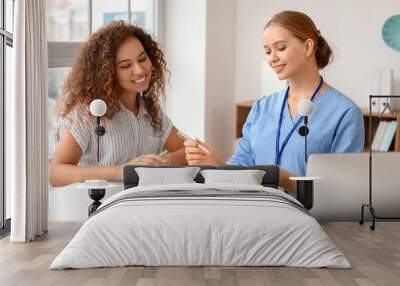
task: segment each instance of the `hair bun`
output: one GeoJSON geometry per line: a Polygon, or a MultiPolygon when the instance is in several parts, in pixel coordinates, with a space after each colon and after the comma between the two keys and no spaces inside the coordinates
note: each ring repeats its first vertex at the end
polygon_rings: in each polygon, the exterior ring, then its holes
{"type": "Polygon", "coordinates": [[[319,33],[318,40],[315,55],[318,67],[321,69],[327,66],[329,63],[331,59],[332,55],[332,51],[330,47],[324,37],[320,34],[319,33]]]}

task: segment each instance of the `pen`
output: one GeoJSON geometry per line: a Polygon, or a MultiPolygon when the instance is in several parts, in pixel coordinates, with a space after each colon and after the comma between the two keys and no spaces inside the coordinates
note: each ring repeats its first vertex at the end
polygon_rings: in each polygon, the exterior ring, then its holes
{"type": "MultiPolygon", "coordinates": [[[[177,131],[177,135],[184,139],[189,141],[193,141],[195,142],[197,141],[180,131],[177,131]]],[[[200,144],[198,144],[198,147],[202,150],[207,153],[212,153],[209,150],[202,145],[200,144]]]]}

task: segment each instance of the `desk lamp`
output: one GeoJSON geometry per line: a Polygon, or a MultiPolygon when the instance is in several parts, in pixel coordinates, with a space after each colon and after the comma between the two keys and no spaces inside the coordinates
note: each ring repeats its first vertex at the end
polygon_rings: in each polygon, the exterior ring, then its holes
{"type": "MultiPolygon", "coordinates": [[[[107,109],[107,105],[103,100],[99,99],[95,99],[90,103],[89,109],[92,115],[96,117],[96,126],[95,133],[97,136],[97,162],[99,162],[99,137],[104,135],[106,131],[104,127],[100,125],[100,118],[106,113],[107,109]]],[[[89,183],[90,187],[88,189],[88,193],[90,198],[95,201],[89,206],[88,211],[89,216],[94,212],[95,212],[99,205],[101,204],[100,201],[105,195],[106,190],[103,185],[107,185],[107,181],[97,180],[89,180],[85,183],[89,183]]]]}
{"type": "MultiPolygon", "coordinates": [[[[316,177],[291,177],[288,179],[296,181],[296,197],[309,211],[313,206],[313,188],[314,180],[320,179],[316,177]]],[[[304,125],[301,126],[298,131],[300,135],[305,137],[305,162],[307,162],[307,136],[309,132],[308,126],[308,116],[313,112],[314,106],[311,100],[302,100],[298,106],[298,112],[304,119],[304,125]]]]}
{"type": "Polygon", "coordinates": [[[309,132],[308,123],[308,116],[313,112],[314,106],[314,105],[311,100],[303,100],[299,103],[298,108],[298,112],[304,119],[304,125],[302,125],[299,129],[299,133],[300,135],[305,137],[305,162],[307,162],[307,136],[309,132]]]}

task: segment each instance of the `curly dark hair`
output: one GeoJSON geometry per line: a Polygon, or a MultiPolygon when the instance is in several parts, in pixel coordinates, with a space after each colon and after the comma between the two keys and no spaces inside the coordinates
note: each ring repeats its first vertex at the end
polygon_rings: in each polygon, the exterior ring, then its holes
{"type": "Polygon", "coordinates": [[[65,117],[79,105],[87,108],[93,99],[101,99],[105,101],[107,105],[107,112],[104,117],[111,119],[115,113],[120,110],[119,97],[119,91],[120,89],[116,75],[116,55],[119,48],[124,41],[131,37],[138,39],[143,46],[152,64],[152,76],[148,88],[143,94],[146,109],[151,118],[151,124],[155,132],[162,130],[162,122],[160,114],[160,97],[165,95],[165,77],[168,72],[163,53],[151,36],[138,26],[127,24],[122,21],[114,21],[109,24],[101,28],[91,36],[81,49],[73,65],[71,70],[65,79],[62,92],[57,101],[57,112],[59,116],[65,117]]]}

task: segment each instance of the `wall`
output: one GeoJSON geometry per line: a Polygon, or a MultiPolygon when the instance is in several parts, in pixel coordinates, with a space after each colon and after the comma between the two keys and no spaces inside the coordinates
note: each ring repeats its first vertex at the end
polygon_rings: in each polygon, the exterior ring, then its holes
{"type": "Polygon", "coordinates": [[[206,1],[200,0],[185,1],[183,0],[168,0],[165,4],[165,47],[164,51],[167,62],[167,66],[171,73],[170,81],[167,90],[166,111],[176,127],[183,132],[193,137],[205,138],[205,48],[206,26],[206,1]]]}
{"type": "Polygon", "coordinates": [[[335,58],[333,62],[323,73],[327,81],[353,99],[361,107],[368,107],[368,95],[371,89],[371,80],[373,68],[392,68],[394,72],[394,93],[400,94],[400,53],[393,50],[384,43],[381,36],[381,29],[384,22],[387,18],[395,14],[399,14],[400,8],[400,1],[396,0],[375,1],[371,0],[360,0],[346,1],[318,1],[308,0],[296,1],[286,0],[276,1],[254,0],[250,1],[242,0],[237,0],[236,76],[235,95],[236,102],[257,98],[272,93],[268,88],[261,90],[262,64],[264,57],[264,52],[262,46],[262,30],[268,19],[278,12],[284,10],[297,10],[308,14],[316,23],[321,32],[333,48],[335,58]]]}
{"type": "Polygon", "coordinates": [[[234,125],[235,119],[234,110],[234,88],[235,50],[236,8],[232,0],[209,0],[207,6],[206,71],[206,105],[205,109],[206,119],[205,125],[206,129],[206,134],[205,138],[207,143],[220,159],[225,160],[232,154],[232,143],[234,135],[234,125]]]}
{"type": "Polygon", "coordinates": [[[223,160],[227,159],[232,152],[233,131],[234,123],[234,91],[235,29],[235,1],[227,0],[215,0],[211,1],[197,0],[192,1],[178,0],[165,1],[165,53],[168,66],[171,72],[171,78],[167,93],[166,111],[177,128],[190,136],[199,138],[205,141],[216,154],[223,160]]]}

